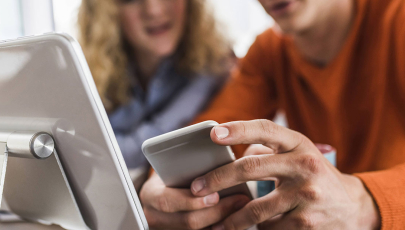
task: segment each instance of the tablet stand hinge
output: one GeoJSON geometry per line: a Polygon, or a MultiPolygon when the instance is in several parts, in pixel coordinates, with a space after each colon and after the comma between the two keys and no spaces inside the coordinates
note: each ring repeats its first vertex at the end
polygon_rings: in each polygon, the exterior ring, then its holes
{"type": "Polygon", "coordinates": [[[0,207],[3,195],[12,212],[26,219],[43,223],[56,224],[66,229],[72,229],[89,230],[83,218],[55,147],[55,142],[51,135],[45,132],[26,131],[28,132],[16,131],[18,132],[0,132],[0,207]],[[64,209],[58,209],[52,208],[56,205],[64,209]]]}
{"type": "Polygon", "coordinates": [[[48,133],[42,132],[34,132],[32,131],[24,132],[18,131],[20,132],[1,132],[0,135],[0,207],[1,205],[1,199],[3,194],[8,158],[11,157],[15,157],[37,159],[42,160],[46,159],[52,155],[55,149],[55,143],[52,137],[48,133]]]}

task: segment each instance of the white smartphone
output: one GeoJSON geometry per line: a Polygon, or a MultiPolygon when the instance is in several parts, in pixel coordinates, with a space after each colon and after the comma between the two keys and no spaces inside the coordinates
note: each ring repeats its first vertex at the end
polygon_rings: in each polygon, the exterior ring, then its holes
{"type": "MultiPolygon", "coordinates": [[[[225,165],[234,161],[235,157],[230,147],[217,145],[211,140],[210,135],[211,129],[219,123],[213,121],[206,121],[180,129],[146,140],[142,146],[143,153],[156,172],[164,182],[167,187],[180,188],[189,188],[193,180],[221,166],[225,165]]],[[[246,183],[238,185],[219,192],[221,197],[237,194],[243,194],[252,199],[252,196],[246,183]]]]}

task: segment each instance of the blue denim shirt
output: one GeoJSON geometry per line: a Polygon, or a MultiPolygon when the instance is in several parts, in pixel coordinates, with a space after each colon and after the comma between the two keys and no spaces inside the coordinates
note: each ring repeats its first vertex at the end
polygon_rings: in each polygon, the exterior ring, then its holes
{"type": "Polygon", "coordinates": [[[147,139],[182,127],[190,123],[193,119],[207,104],[207,103],[220,86],[222,81],[218,77],[205,75],[187,76],[178,73],[170,60],[165,60],[157,72],[150,81],[146,92],[136,83],[132,90],[133,95],[130,101],[125,105],[120,107],[108,116],[122,153],[128,168],[135,168],[143,166],[148,167],[148,163],[142,152],[141,147],[142,143],[147,139]]]}

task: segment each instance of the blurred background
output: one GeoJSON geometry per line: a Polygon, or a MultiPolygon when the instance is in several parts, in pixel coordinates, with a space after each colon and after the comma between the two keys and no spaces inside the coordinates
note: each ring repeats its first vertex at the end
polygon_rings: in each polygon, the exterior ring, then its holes
{"type": "MultiPolygon", "coordinates": [[[[0,0],[0,40],[12,39],[18,37],[44,33],[53,31],[66,32],[76,37],[77,33],[77,28],[76,24],[78,9],[82,0],[0,0]]],[[[257,35],[273,25],[273,20],[265,12],[257,0],[207,0],[210,4],[216,16],[221,23],[225,34],[233,41],[233,46],[235,54],[239,57],[243,57],[254,40],[257,35]]]]}
{"type": "MultiPolygon", "coordinates": [[[[0,40],[12,39],[18,37],[39,34],[54,31],[68,33],[76,38],[78,33],[77,20],[78,11],[82,0],[0,0],[0,40]]],[[[265,30],[274,25],[274,21],[264,10],[257,0],[207,0],[211,9],[219,22],[224,33],[233,42],[233,50],[237,57],[241,58],[245,56],[249,48],[257,36],[265,30]]],[[[288,126],[287,122],[283,113],[278,113],[274,120],[277,123],[284,126],[288,126]]]]}

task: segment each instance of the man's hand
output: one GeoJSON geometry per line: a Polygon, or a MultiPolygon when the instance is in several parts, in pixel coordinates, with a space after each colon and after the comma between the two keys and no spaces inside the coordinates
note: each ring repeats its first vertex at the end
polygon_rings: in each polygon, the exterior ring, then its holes
{"type": "Polygon", "coordinates": [[[272,154],[256,155],[250,152],[248,156],[219,168],[195,180],[192,185],[192,193],[199,197],[204,196],[247,181],[266,180],[277,180],[277,188],[272,192],[264,197],[252,201],[239,211],[231,215],[221,223],[213,227],[214,230],[235,229],[246,229],[255,224],[259,224],[264,229],[378,229],[380,225],[380,220],[377,208],[371,196],[362,183],[357,177],[342,174],[326,160],[312,142],[301,134],[275,124],[265,119],[245,122],[234,122],[218,125],[211,130],[211,137],[214,142],[221,145],[252,144],[261,144],[269,148],[263,152],[272,154]]]}
{"type": "Polygon", "coordinates": [[[154,174],[144,185],[140,193],[140,197],[143,204],[145,216],[151,229],[204,229],[221,221],[231,214],[239,210],[249,202],[249,198],[243,195],[237,195],[225,198],[220,200],[218,193],[214,192],[202,197],[196,197],[191,193],[190,189],[179,189],[167,188],[157,174],[154,174]]]}

